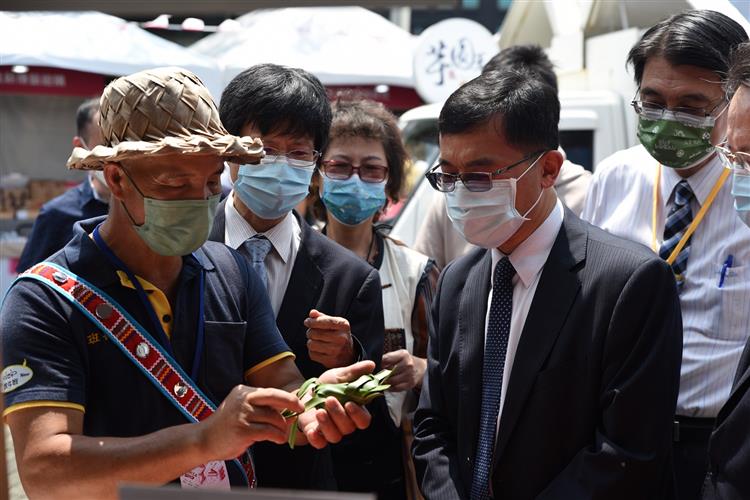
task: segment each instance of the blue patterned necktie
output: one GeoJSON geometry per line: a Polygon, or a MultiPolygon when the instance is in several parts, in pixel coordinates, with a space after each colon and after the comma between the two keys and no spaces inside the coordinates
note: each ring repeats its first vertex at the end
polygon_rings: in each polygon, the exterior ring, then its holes
{"type": "MultiPolygon", "coordinates": [[[[665,224],[663,243],[659,250],[659,254],[662,259],[666,260],[675,248],[689,226],[693,220],[693,216],[690,203],[694,197],[694,193],[686,180],[682,180],[675,186],[674,193],[674,200],[670,208],[665,224]]],[[[678,282],[678,286],[682,284],[687,266],[690,249],[691,237],[680,252],[672,265],[672,268],[678,282]]]]}
{"type": "Polygon", "coordinates": [[[264,260],[267,255],[270,251],[272,247],[272,243],[264,236],[260,235],[256,235],[244,242],[239,251],[250,258],[253,268],[260,278],[264,286],[267,290],[267,272],[264,260]]]}
{"type": "Polygon", "coordinates": [[[485,342],[482,372],[482,397],[479,429],[471,490],[471,500],[484,500],[490,498],[489,485],[498,416],[500,405],[504,367],[508,344],[512,311],[512,300],[513,290],[512,279],[516,273],[508,258],[504,258],[495,265],[492,298],[485,342]]]}

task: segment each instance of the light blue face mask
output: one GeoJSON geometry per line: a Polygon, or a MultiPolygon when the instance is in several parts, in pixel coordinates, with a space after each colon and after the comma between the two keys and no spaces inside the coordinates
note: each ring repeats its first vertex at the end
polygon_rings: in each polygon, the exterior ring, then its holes
{"type": "Polygon", "coordinates": [[[750,228],[750,172],[743,169],[733,169],[733,182],[731,194],[734,198],[734,204],[738,215],[743,222],[750,228]]]}
{"type": "Polygon", "coordinates": [[[237,179],[234,184],[234,191],[240,199],[250,210],[261,218],[271,220],[281,218],[289,212],[307,196],[309,184],[315,167],[292,167],[282,160],[272,163],[263,163],[256,165],[244,165],[240,166],[237,179]]]}
{"type": "Polygon", "coordinates": [[[349,179],[341,180],[334,180],[323,176],[323,183],[322,200],[326,208],[338,221],[351,226],[358,225],[372,216],[385,205],[386,201],[385,189],[386,181],[375,183],[365,183],[356,175],[352,175],[349,179]]]}

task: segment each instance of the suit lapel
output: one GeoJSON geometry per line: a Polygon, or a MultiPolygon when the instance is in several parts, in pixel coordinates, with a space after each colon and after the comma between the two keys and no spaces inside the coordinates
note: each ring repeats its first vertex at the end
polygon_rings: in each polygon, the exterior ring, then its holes
{"type": "Polygon", "coordinates": [[[277,325],[282,335],[289,346],[298,356],[298,365],[304,376],[309,376],[305,372],[305,367],[310,361],[303,362],[299,353],[307,353],[305,329],[303,322],[308,315],[310,310],[314,308],[318,301],[323,284],[323,275],[315,261],[318,250],[310,226],[298,217],[302,232],[300,246],[292,270],[290,278],[277,318],[277,325]]]}
{"type": "Polygon", "coordinates": [[[466,280],[459,304],[458,326],[459,336],[459,363],[460,397],[458,407],[458,428],[463,437],[458,439],[458,443],[465,443],[460,451],[460,456],[469,456],[473,458],[478,434],[477,420],[481,407],[481,382],[485,332],[485,323],[491,271],[491,252],[487,251],[471,269],[466,280]]]}
{"type": "Polygon", "coordinates": [[[211,241],[225,242],[225,205],[229,198],[226,198],[220,202],[216,210],[211,230],[208,239],[211,241]]]}
{"type": "Polygon", "coordinates": [[[584,224],[571,212],[566,210],[563,224],[543,269],[521,336],[515,356],[501,417],[494,455],[494,464],[498,461],[521,414],[526,400],[537,375],[564,325],[571,307],[577,297],[580,285],[575,267],[586,258],[587,230],[584,224]]]}

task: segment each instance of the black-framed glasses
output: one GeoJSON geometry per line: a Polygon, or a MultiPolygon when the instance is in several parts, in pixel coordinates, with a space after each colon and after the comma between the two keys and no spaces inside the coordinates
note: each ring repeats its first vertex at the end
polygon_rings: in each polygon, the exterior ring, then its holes
{"type": "Polygon", "coordinates": [[[689,126],[702,126],[705,119],[710,116],[714,116],[715,111],[723,104],[726,104],[726,100],[722,99],[719,103],[710,108],[676,107],[670,109],[661,104],[642,100],[632,100],[631,104],[636,114],[645,119],[653,121],[662,119],[663,117],[671,115],[679,123],[689,126]]]}
{"type": "Polygon", "coordinates": [[[348,179],[353,175],[355,171],[363,182],[374,183],[379,183],[386,180],[388,172],[388,167],[382,164],[370,163],[366,163],[356,166],[350,162],[341,160],[326,160],[321,163],[321,169],[324,175],[329,178],[335,180],[344,180],[348,179]]]}
{"type": "Polygon", "coordinates": [[[714,146],[725,167],[750,172],[750,153],[742,152],[733,152],[726,147],[726,144],[714,146]]]}
{"type": "Polygon", "coordinates": [[[451,192],[455,190],[456,182],[460,179],[468,191],[479,192],[489,191],[492,187],[492,181],[494,176],[502,174],[509,171],[515,167],[536,157],[533,163],[536,163],[548,150],[538,150],[524,157],[520,160],[514,163],[491,172],[478,172],[446,173],[438,171],[441,166],[439,163],[431,168],[425,175],[433,188],[441,192],[451,192]]]}
{"type": "Polygon", "coordinates": [[[268,147],[264,148],[265,156],[261,159],[261,163],[264,164],[274,163],[278,161],[285,161],[289,166],[304,168],[314,166],[320,157],[321,153],[315,150],[300,149],[287,152],[282,152],[273,148],[268,147]]]}

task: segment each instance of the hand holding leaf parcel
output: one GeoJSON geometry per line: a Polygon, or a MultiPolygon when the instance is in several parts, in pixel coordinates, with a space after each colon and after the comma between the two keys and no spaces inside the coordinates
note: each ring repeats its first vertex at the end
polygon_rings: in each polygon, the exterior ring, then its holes
{"type": "MultiPolygon", "coordinates": [[[[383,370],[374,375],[368,374],[360,377],[354,381],[346,383],[331,384],[319,383],[317,378],[310,378],[303,383],[297,392],[297,397],[301,399],[310,391],[311,398],[305,402],[305,410],[324,408],[325,400],[329,397],[334,397],[343,405],[349,401],[359,405],[365,405],[383,394],[391,386],[385,383],[391,374],[391,370],[383,370]]],[[[298,427],[295,423],[290,430],[288,444],[293,450],[298,427]]],[[[295,418],[300,414],[286,410],[281,415],[286,419],[295,418]]]]}

